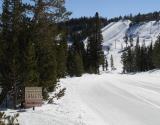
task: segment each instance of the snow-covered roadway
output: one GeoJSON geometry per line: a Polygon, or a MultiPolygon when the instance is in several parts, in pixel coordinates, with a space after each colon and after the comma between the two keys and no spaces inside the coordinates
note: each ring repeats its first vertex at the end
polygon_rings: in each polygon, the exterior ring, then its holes
{"type": "MultiPolygon", "coordinates": [[[[92,75],[86,74],[81,77],[77,78],[69,78],[61,79],[60,85],[67,88],[64,97],[59,100],[55,101],[54,104],[45,104],[34,111],[32,109],[28,109],[24,112],[20,113],[19,119],[20,125],[160,125],[160,71],[157,71],[142,73],[126,75],[115,73],[104,73],[100,75],[92,75]]],[[[6,113],[9,114],[13,114],[17,111],[7,110],[6,113]]]]}
{"type": "MultiPolygon", "coordinates": [[[[98,116],[99,120],[101,120],[102,125],[156,125],[160,125],[160,117],[159,119],[160,113],[160,75],[153,73],[140,73],[142,74],[130,75],[111,74],[95,75],[85,75],[80,78],[75,78],[68,80],[62,80],[68,87],[70,91],[70,96],[75,99],[79,100],[82,104],[87,106],[90,111],[95,114],[89,114],[92,115],[98,116]]],[[[92,119],[97,123],[96,118],[92,119]]],[[[92,125],[98,125],[92,123],[92,125]]]]}

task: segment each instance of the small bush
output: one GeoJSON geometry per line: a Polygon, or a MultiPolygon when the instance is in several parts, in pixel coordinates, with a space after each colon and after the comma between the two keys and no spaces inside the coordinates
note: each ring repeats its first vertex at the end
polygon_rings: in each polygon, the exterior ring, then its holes
{"type": "Polygon", "coordinates": [[[19,125],[17,117],[18,119],[19,115],[18,113],[13,116],[7,116],[4,112],[0,112],[0,125],[19,125]]]}

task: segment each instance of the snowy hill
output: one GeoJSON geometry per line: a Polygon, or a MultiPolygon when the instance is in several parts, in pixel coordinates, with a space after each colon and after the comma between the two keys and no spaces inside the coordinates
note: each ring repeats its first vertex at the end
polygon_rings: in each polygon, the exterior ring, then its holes
{"type": "Polygon", "coordinates": [[[151,42],[152,41],[154,43],[156,39],[160,32],[160,22],[152,21],[148,22],[144,22],[144,23],[131,26],[130,25],[131,21],[127,20],[122,21],[116,22],[111,23],[102,29],[103,38],[104,40],[103,47],[109,61],[111,55],[113,55],[115,66],[116,69],[117,67],[117,71],[120,72],[122,71],[122,66],[120,62],[121,58],[121,53],[118,52],[123,49],[121,48],[125,46],[125,44],[123,39],[125,35],[126,33],[128,36],[132,36],[134,39],[134,45],[136,42],[137,37],[141,38],[140,39],[140,44],[142,44],[145,39],[146,46],[147,44],[148,46],[151,42]],[[107,48],[110,47],[110,51],[109,55],[106,51],[106,47],[107,48]]]}
{"type": "Polygon", "coordinates": [[[104,46],[110,45],[114,45],[115,41],[122,42],[121,40],[123,40],[123,38],[129,27],[129,25],[131,22],[127,20],[125,21],[114,22],[108,25],[102,29],[102,33],[104,41],[104,45],[103,43],[104,46]]]}

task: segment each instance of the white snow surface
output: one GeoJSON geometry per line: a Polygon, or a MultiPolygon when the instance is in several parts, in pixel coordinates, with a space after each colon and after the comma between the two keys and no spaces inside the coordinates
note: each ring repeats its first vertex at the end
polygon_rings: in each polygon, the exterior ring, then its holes
{"type": "MultiPolygon", "coordinates": [[[[140,43],[141,46],[144,42],[145,41],[146,46],[150,45],[152,41],[153,45],[157,39],[157,38],[160,33],[160,21],[158,22],[154,21],[144,22],[130,27],[131,21],[129,20],[121,20],[117,22],[113,22],[102,28],[103,42],[103,48],[110,67],[110,61],[111,55],[113,56],[114,64],[116,71],[113,72],[118,72],[118,73],[122,72],[122,70],[121,57],[122,53],[118,53],[127,45],[124,42],[124,38],[127,33],[128,36],[132,36],[134,41],[133,42],[134,46],[136,43],[137,37],[139,37],[140,43]],[[109,46],[110,50],[108,53],[107,49],[109,46]]],[[[85,46],[87,46],[88,37],[84,40],[85,46]]],[[[128,45],[130,44],[128,41],[128,45]]],[[[108,69],[111,70],[111,68],[108,69]]]]}
{"type": "MultiPolygon", "coordinates": [[[[60,80],[60,85],[67,88],[65,95],[61,100],[55,101],[55,104],[45,104],[41,107],[36,107],[36,110],[28,109],[24,112],[20,113],[19,119],[20,125],[160,125],[160,82],[160,70],[150,71],[151,72],[124,75],[116,73],[104,73],[100,75],[92,75],[86,74],[81,77],[77,78],[66,78],[60,80]]],[[[16,111],[10,110],[6,110],[7,114],[11,114],[16,113],[16,111]]]]}
{"type": "MultiPolygon", "coordinates": [[[[61,79],[60,82],[61,88],[66,88],[65,96],[59,100],[55,100],[54,104],[45,104],[41,107],[36,107],[36,111],[32,111],[32,109],[27,109],[26,112],[21,112],[19,118],[20,125],[160,125],[160,81],[160,70],[155,70],[143,73],[131,74],[120,74],[122,71],[121,57],[121,53],[119,53],[125,45],[123,38],[126,33],[130,35],[134,36],[134,44],[139,35],[141,44],[145,40],[147,46],[153,41],[154,43],[157,37],[160,32],[159,24],[155,21],[143,23],[130,28],[128,27],[132,21],[126,20],[112,23],[103,28],[102,31],[104,42],[103,44],[105,53],[109,63],[110,68],[110,56],[113,55],[114,63],[116,70],[112,71],[104,72],[100,75],[92,75],[86,74],[81,77],[77,78],[69,78],[61,79]],[[110,46],[110,52],[108,53],[104,48],[110,46]]],[[[6,112],[8,114],[14,114],[18,111],[8,109],[6,112]]],[[[50,96],[51,96],[55,93],[51,93],[50,96]]],[[[88,40],[86,38],[85,42],[88,40]]]]}
{"type": "MultiPolygon", "coordinates": [[[[157,39],[158,34],[159,36],[160,30],[160,22],[153,21],[141,23],[130,27],[131,21],[127,20],[122,20],[120,21],[111,23],[102,29],[103,41],[103,45],[105,53],[109,63],[109,68],[110,66],[110,61],[111,55],[113,56],[114,64],[116,69],[118,69],[114,72],[122,72],[122,70],[121,57],[122,53],[118,53],[126,46],[124,42],[124,37],[127,33],[128,36],[132,36],[134,41],[133,42],[134,46],[136,43],[137,38],[138,36],[140,40],[140,44],[141,46],[144,42],[145,41],[146,46],[150,45],[152,41],[153,45],[157,39]],[[109,54],[106,50],[106,47],[110,47],[110,49],[109,54]]],[[[128,41],[128,45],[130,44],[128,41]]]]}

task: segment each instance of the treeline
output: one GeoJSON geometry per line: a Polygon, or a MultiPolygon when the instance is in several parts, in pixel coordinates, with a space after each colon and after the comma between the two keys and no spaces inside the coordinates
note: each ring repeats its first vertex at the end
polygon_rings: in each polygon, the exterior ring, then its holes
{"type": "MultiPolygon", "coordinates": [[[[67,30],[71,36],[70,37],[71,39],[72,33],[78,32],[82,34],[81,37],[81,39],[85,39],[90,33],[89,32],[91,28],[94,23],[94,18],[92,17],[82,17],[80,18],[73,18],[67,21],[59,23],[59,28],[66,27],[67,30]]],[[[151,21],[159,21],[160,19],[160,11],[155,11],[155,12],[144,14],[138,13],[140,14],[135,15],[131,15],[133,14],[122,16],[116,17],[109,19],[101,17],[100,16],[101,24],[101,28],[102,28],[112,22],[117,22],[121,20],[131,20],[132,22],[132,24],[144,22],[151,21]]]]}
{"type": "Polygon", "coordinates": [[[160,11],[155,11],[155,12],[144,14],[142,14],[140,13],[134,16],[131,14],[128,16],[124,16],[124,19],[128,19],[132,21],[132,25],[133,24],[137,23],[136,24],[143,22],[154,21],[159,21],[160,19],[160,11]]]}
{"type": "Polygon", "coordinates": [[[122,16],[121,16],[109,19],[108,21],[109,23],[112,22],[116,22],[120,20],[128,20],[132,21],[131,25],[134,24],[138,24],[143,22],[154,21],[159,21],[160,19],[160,11],[156,11],[154,12],[143,14],[139,13],[136,15],[131,15],[133,14],[122,16]]]}
{"type": "MultiPolygon", "coordinates": [[[[73,18],[69,20],[58,23],[58,29],[63,29],[65,27],[66,30],[68,34],[67,37],[67,42],[68,40],[71,44],[72,42],[73,44],[75,35],[80,40],[78,41],[83,41],[90,35],[92,31],[92,27],[94,24],[94,17],[83,17],[79,18],[73,18]]],[[[101,23],[100,27],[102,28],[110,23],[115,22],[117,22],[121,20],[130,20],[132,21],[131,26],[137,24],[149,21],[159,21],[160,19],[160,12],[158,11],[156,11],[152,13],[142,14],[140,13],[136,15],[131,15],[133,14],[122,16],[116,17],[109,19],[101,17],[99,17],[101,23]]]]}
{"type": "MultiPolygon", "coordinates": [[[[81,17],[79,18],[73,18],[67,21],[63,22],[61,22],[58,24],[59,28],[60,29],[65,27],[66,31],[67,29],[68,35],[68,41],[72,42],[74,41],[75,33],[79,39],[80,41],[81,39],[81,41],[85,39],[91,34],[92,30],[91,26],[92,27],[94,25],[95,21],[94,17],[81,17]]],[[[100,27],[102,28],[108,24],[108,22],[106,18],[99,17],[99,18],[101,22],[100,27]]]]}
{"type": "Polygon", "coordinates": [[[148,46],[145,45],[145,41],[143,41],[143,43],[140,47],[139,42],[139,38],[137,38],[136,46],[129,46],[124,49],[127,50],[123,52],[121,59],[122,59],[123,69],[123,73],[139,72],[151,70],[156,68],[160,68],[160,36],[159,36],[153,47],[152,43],[148,46]]]}
{"type": "Polygon", "coordinates": [[[66,34],[65,30],[57,28],[57,22],[67,19],[70,14],[66,9],[64,5],[66,1],[62,0],[46,0],[48,1],[40,0],[35,0],[27,1],[33,4],[25,4],[20,0],[4,0],[2,7],[1,21],[0,42],[0,85],[3,89],[0,98],[0,103],[1,103],[9,91],[11,93],[14,99],[14,107],[17,104],[19,99],[23,99],[20,101],[24,101],[24,87],[39,86],[43,87],[43,96],[47,95],[47,91],[53,91],[56,85],[58,79],[66,75],[67,70],[66,68],[60,69],[67,63],[64,61],[67,57],[67,45],[66,34]]]}

